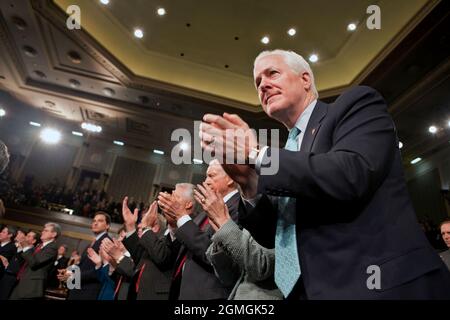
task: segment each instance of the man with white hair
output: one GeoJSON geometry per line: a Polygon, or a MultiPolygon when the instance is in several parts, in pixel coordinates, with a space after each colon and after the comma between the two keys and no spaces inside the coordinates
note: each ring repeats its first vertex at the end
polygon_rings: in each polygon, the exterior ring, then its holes
{"type": "MultiPolygon", "coordinates": [[[[196,217],[192,218],[189,212],[178,208],[180,194],[177,190],[181,187],[180,192],[189,198],[191,203],[195,204],[194,193],[194,186],[190,184],[180,184],[172,196],[161,193],[158,198],[160,207],[168,217],[176,222],[177,230],[173,233],[176,239],[181,245],[175,265],[169,298],[171,300],[199,300],[226,299],[231,291],[232,285],[225,286],[216,276],[212,266],[206,256],[206,251],[212,242],[211,238],[214,233],[214,229],[210,224],[206,212],[200,212],[196,217]]],[[[228,209],[231,217],[236,221],[240,197],[234,181],[229,177],[217,161],[211,161],[207,170],[207,176],[204,183],[220,195],[228,209]]],[[[202,197],[201,202],[208,201],[202,197]]]]}
{"type": "Polygon", "coordinates": [[[41,243],[33,250],[31,244],[25,240],[19,243],[19,250],[22,249],[22,258],[24,259],[24,263],[18,273],[17,278],[19,281],[12,293],[10,298],[11,300],[24,299],[42,299],[44,296],[44,292],[46,281],[48,276],[48,272],[52,266],[57,256],[58,247],[55,241],[61,234],[61,228],[58,224],[51,222],[45,224],[40,237],[41,243]]]}
{"type": "Polygon", "coordinates": [[[250,139],[244,142],[224,132],[228,129],[250,130],[248,125],[236,115],[205,115],[201,127],[201,144],[206,151],[214,152],[216,145],[225,144],[243,152],[248,165],[225,164],[224,168],[241,187],[247,213],[245,219],[254,221],[249,231],[258,242],[270,248],[270,240],[275,246],[275,282],[287,299],[450,299],[450,274],[419,228],[406,186],[395,127],[384,100],[378,92],[368,87],[358,86],[345,91],[332,105],[319,101],[312,71],[304,59],[292,51],[275,50],[263,52],[255,59],[253,76],[261,104],[268,116],[284,124],[290,133],[284,150],[260,146],[256,136],[249,134],[250,139]],[[263,169],[274,164],[270,162],[277,162],[278,171],[268,176],[263,169]]]}

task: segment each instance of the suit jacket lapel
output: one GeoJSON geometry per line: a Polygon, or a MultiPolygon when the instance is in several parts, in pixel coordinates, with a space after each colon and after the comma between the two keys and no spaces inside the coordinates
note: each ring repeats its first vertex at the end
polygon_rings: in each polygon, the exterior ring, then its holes
{"type": "Polygon", "coordinates": [[[305,132],[302,141],[300,150],[306,152],[310,152],[312,148],[315,138],[317,135],[321,125],[321,122],[327,113],[329,105],[322,102],[318,100],[313,112],[310,118],[305,132]]]}

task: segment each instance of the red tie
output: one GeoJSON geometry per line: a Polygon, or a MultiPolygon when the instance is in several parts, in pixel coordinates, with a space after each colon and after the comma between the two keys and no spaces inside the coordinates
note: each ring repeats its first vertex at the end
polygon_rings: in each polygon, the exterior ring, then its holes
{"type": "Polygon", "coordinates": [[[136,283],[135,288],[137,294],[139,290],[140,281],[141,281],[142,274],[146,265],[145,262],[140,269],[138,277],[136,283]]]}
{"type": "Polygon", "coordinates": [[[122,282],[123,276],[120,276],[119,280],[114,293],[114,299],[115,299],[120,288],[122,282]]]}
{"type": "MultiPolygon", "coordinates": [[[[27,264],[25,261],[22,266],[20,268],[15,279],[20,280],[23,274],[24,273],[27,266],[27,264]]],[[[32,255],[34,256],[42,250],[43,244],[41,243],[34,251],[32,255]]]]}
{"type": "MultiPolygon", "coordinates": [[[[175,279],[180,275],[184,265],[187,259],[187,255],[185,254],[180,262],[180,263],[177,269],[173,278],[174,279],[175,279]]],[[[199,228],[200,228],[201,231],[204,231],[204,229],[209,223],[209,218],[207,217],[201,224],[199,228]]]]}

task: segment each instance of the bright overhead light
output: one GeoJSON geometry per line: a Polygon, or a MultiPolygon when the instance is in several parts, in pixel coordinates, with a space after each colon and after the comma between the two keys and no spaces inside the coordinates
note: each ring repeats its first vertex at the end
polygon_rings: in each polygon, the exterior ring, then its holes
{"type": "Polygon", "coordinates": [[[134,35],[135,37],[141,39],[139,38],[143,38],[144,34],[142,29],[136,28],[134,31],[134,35]]]}
{"type": "Polygon", "coordinates": [[[6,111],[2,108],[0,108],[0,117],[2,117],[6,115],[6,111]]]}
{"type": "Polygon", "coordinates": [[[399,147],[398,145],[399,149],[402,149],[403,145],[403,144],[400,140],[399,143],[399,147]]]}
{"type": "Polygon", "coordinates": [[[450,128],[450,121],[449,119],[447,124],[450,128]]]}
{"type": "Polygon", "coordinates": [[[309,57],[309,61],[313,63],[317,62],[318,60],[319,59],[317,54],[311,54],[309,57]]]}
{"type": "Polygon", "coordinates": [[[100,0],[101,3],[105,5],[108,5],[110,1],[108,0],[100,0]]]}
{"type": "Polygon", "coordinates": [[[102,131],[102,127],[94,124],[83,122],[81,125],[82,129],[86,130],[87,131],[94,132],[98,133],[102,131]]]}
{"type": "Polygon", "coordinates": [[[184,151],[188,150],[189,148],[189,146],[186,142],[182,142],[180,145],[180,149],[184,151]]]}
{"type": "Polygon", "coordinates": [[[161,155],[164,155],[164,151],[158,150],[159,149],[155,149],[154,148],[153,153],[161,155]]]}
{"type": "Polygon", "coordinates": [[[350,31],[355,31],[357,27],[356,23],[350,23],[349,25],[348,23],[347,30],[350,31]]]}
{"type": "Polygon", "coordinates": [[[422,159],[419,157],[418,157],[414,159],[409,163],[414,164],[415,164],[421,161],[422,159]]]}
{"type": "Polygon", "coordinates": [[[125,145],[124,142],[116,140],[115,140],[112,142],[116,145],[123,146],[125,145]]]}
{"type": "Polygon", "coordinates": [[[437,127],[435,126],[430,126],[428,129],[429,132],[433,134],[435,134],[437,131],[437,127]]]}
{"type": "Polygon", "coordinates": [[[271,41],[270,40],[268,36],[264,36],[261,40],[261,41],[263,44],[267,44],[271,41]]]}
{"type": "Polygon", "coordinates": [[[296,33],[296,29],[294,28],[290,28],[287,33],[288,33],[289,36],[294,36],[296,33]]]}
{"type": "Polygon", "coordinates": [[[32,126],[39,127],[41,127],[41,124],[36,122],[31,121],[28,123],[32,126]]]}
{"type": "Polygon", "coordinates": [[[159,16],[164,16],[166,14],[166,10],[163,8],[158,8],[157,13],[159,16]]]}
{"type": "Polygon", "coordinates": [[[50,144],[54,144],[58,143],[61,139],[61,132],[57,130],[50,128],[46,128],[42,130],[40,134],[40,138],[46,143],[50,144]]]}
{"type": "Polygon", "coordinates": [[[204,162],[202,160],[196,159],[194,157],[193,162],[195,164],[201,164],[204,162]]]}
{"type": "Polygon", "coordinates": [[[83,133],[76,131],[72,131],[72,133],[73,135],[82,137],[83,135],[83,133]]]}

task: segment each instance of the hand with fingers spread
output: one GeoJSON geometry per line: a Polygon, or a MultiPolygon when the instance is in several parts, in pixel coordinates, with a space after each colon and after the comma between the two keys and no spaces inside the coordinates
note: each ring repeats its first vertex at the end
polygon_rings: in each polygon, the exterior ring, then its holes
{"type": "Polygon", "coordinates": [[[94,249],[90,248],[88,248],[87,251],[88,258],[95,264],[96,268],[97,268],[101,267],[102,263],[102,259],[99,254],[96,253],[94,249]]]}
{"type": "Polygon", "coordinates": [[[131,211],[128,206],[128,197],[125,197],[122,204],[122,214],[125,226],[127,232],[130,232],[136,229],[136,223],[138,219],[138,209],[136,208],[133,213],[131,211]]]}
{"type": "Polygon", "coordinates": [[[197,184],[197,188],[194,192],[194,196],[197,202],[200,203],[203,209],[207,214],[210,220],[212,227],[216,231],[230,219],[231,219],[228,209],[222,198],[218,193],[214,191],[205,183],[202,185],[197,184]]]}
{"type": "Polygon", "coordinates": [[[119,245],[117,240],[114,239],[113,241],[107,238],[105,238],[102,242],[101,247],[99,247],[103,250],[116,261],[124,254],[124,247],[119,245]]]}
{"type": "Polygon", "coordinates": [[[140,224],[142,228],[153,228],[154,226],[157,222],[157,215],[158,215],[157,211],[157,207],[158,205],[156,200],[152,202],[148,210],[144,215],[142,219],[140,224]]]}
{"type": "Polygon", "coordinates": [[[158,196],[158,204],[161,208],[166,216],[167,216],[176,221],[186,214],[186,210],[176,198],[166,192],[161,192],[158,196]]]}
{"type": "Polygon", "coordinates": [[[252,197],[256,195],[257,180],[258,176],[252,166],[249,166],[249,153],[259,147],[255,132],[238,116],[234,114],[223,113],[223,116],[207,114],[203,117],[203,121],[200,126],[200,133],[201,145],[204,150],[213,154],[220,162],[227,173],[235,182],[239,184],[247,197],[252,197]],[[227,155],[233,155],[233,164],[227,163],[227,155]]]}

